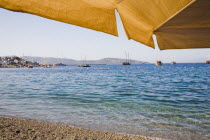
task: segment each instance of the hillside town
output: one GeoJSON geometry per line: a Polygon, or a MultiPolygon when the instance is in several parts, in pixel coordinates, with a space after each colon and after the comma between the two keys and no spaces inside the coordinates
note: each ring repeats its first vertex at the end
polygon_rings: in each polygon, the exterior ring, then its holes
{"type": "Polygon", "coordinates": [[[22,58],[16,56],[12,56],[10,57],[0,57],[0,68],[13,68],[26,67],[31,68],[35,67],[39,67],[44,66],[42,67],[58,66],[64,66],[66,65],[61,63],[53,64],[41,64],[37,62],[29,61],[27,61],[22,58]]]}

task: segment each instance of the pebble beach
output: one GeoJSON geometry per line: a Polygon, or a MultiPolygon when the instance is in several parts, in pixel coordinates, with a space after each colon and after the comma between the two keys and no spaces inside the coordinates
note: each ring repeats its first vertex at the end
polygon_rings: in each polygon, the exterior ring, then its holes
{"type": "Polygon", "coordinates": [[[32,120],[22,119],[7,117],[0,117],[0,139],[3,140],[162,140],[158,138],[149,138],[141,136],[131,135],[116,133],[107,132],[92,130],[81,128],[55,123],[44,122],[32,120]]]}

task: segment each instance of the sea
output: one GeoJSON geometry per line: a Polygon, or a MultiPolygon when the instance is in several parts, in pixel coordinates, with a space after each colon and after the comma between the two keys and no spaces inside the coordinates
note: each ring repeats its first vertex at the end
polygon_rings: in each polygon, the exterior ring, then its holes
{"type": "Polygon", "coordinates": [[[166,64],[159,67],[152,64],[130,65],[93,65],[90,67],[64,66],[47,68],[39,67],[34,67],[33,69],[25,68],[0,68],[0,115],[29,119],[66,124],[73,126],[97,130],[130,134],[141,135],[151,137],[156,137],[168,139],[193,140],[203,140],[210,139],[210,65],[197,63],[195,64],[182,63],[174,65],[166,64]]]}

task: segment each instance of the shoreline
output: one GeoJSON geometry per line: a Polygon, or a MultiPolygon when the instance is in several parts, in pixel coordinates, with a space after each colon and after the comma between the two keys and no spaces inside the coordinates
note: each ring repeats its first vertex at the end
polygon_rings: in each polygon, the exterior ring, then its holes
{"type": "Polygon", "coordinates": [[[47,140],[45,139],[54,140],[105,140],[109,139],[116,140],[164,140],[160,138],[150,137],[149,137],[119,133],[108,132],[88,129],[76,127],[58,123],[54,123],[29,119],[23,119],[14,117],[4,116],[0,116],[0,139],[3,140],[15,139],[16,140],[29,140],[27,139],[36,140],[47,140]]]}

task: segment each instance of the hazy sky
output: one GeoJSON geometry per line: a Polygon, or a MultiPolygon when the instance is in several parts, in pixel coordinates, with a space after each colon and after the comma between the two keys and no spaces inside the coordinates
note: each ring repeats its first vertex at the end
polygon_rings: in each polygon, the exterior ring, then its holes
{"type": "MultiPolygon", "coordinates": [[[[28,14],[12,12],[4,9],[0,9],[0,56],[14,55],[21,56],[31,56],[52,57],[67,58],[79,60],[85,57],[89,60],[95,60],[103,58],[125,58],[125,51],[129,52],[130,59],[140,60],[150,62],[155,62],[157,59],[157,50],[151,48],[139,43],[132,40],[128,40],[125,35],[119,18],[118,19],[118,25],[119,33],[120,37],[117,37],[103,33],[80,27],[59,22],[28,14]]],[[[210,59],[210,49],[186,49],[184,50],[165,50],[160,52],[161,56],[161,60],[164,62],[169,62],[173,61],[173,56],[177,62],[204,62],[208,59],[210,59]]]]}

